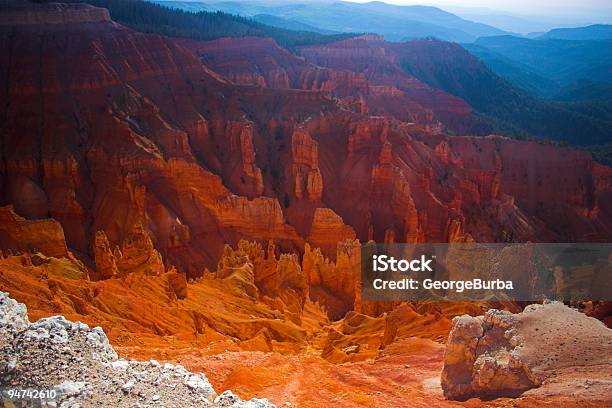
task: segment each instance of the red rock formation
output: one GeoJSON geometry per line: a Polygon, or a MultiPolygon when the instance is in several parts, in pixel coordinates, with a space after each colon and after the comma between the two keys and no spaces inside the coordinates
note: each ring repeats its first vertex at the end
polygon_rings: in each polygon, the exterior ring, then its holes
{"type": "Polygon", "coordinates": [[[194,148],[203,160],[220,173],[224,182],[232,191],[250,198],[254,198],[262,195],[264,186],[262,174],[256,160],[256,152],[254,144],[254,123],[240,121],[223,121],[215,120],[209,128],[207,121],[200,125],[200,129],[196,129],[197,135],[193,138],[197,140],[194,148]],[[223,159],[219,160],[222,154],[223,159]]]}
{"type": "MultiPolygon", "coordinates": [[[[247,296],[224,279],[209,277],[185,284],[188,297],[176,302],[176,294],[168,287],[172,272],[159,276],[149,276],[137,273],[118,279],[111,279],[98,282],[47,275],[44,266],[24,266],[18,256],[0,259],[0,290],[7,291],[16,299],[27,303],[30,320],[60,314],[72,320],[84,321],[91,326],[101,325],[115,348],[123,358],[134,357],[177,363],[203,371],[219,389],[231,386],[244,396],[267,396],[279,405],[289,401],[296,405],[326,404],[333,398],[347,407],[358,408],[365,401],[400,407],[406,400],[442,407],[457,406],[456,402],[445,400],[436,384],[444,359],[444,342],[450,326],[450,318],[464,313],[479,314],[479,306],[454,303],[417,306],[404,304],[392,313],[374,318],[353,312],[341,321],[331,324],[314,304],[306,301],[299,326],[285,313],[247,296]],[[281,352],[268,353],[254,350],[273,350],[281,352]],[[347,395],[337,390],[347,390],[347,395]]],[[[550,402],[569,406],[577,400],[584,406],[605,406],[609,404],[607,388],[609,370],[593,371],[590,364],[565,368],[554,378],[565,380],[558,383],[552,381],[540,389],[528,392],[521,397],[521,404],[534,408],[550,402]],[[573,380],[570,372],[578,372],[573,380]]],[[[508,399],[482,401],[475,399],[469,402],[470,406],[507,406],[508,399]]],[[[591,357],[603,346],[601,342],[590,352],[583,351],[579,356],[591,357]]],[[[66,259],[59,269],[66,270],[66,259]]]]}
{"type": "Polygon", "coordinates": [[[371,145],[373,141],[375,144],[377,140],[383,143],[388,140],[389,126],[389,120],[383,117],[376,117],[353,124],[348,137],[348,151],[349,155],[354,153],[371,145]]]}
{"type": "Polygon", "coordinates": [[[281,312],[296,324],[301,325],[301,316],[308,298],[308,283],[295,254],[282,254],[277,258],[274,244],[269,242],[266,255],[259,243],[240,241],[236,249],[226,246],[216,271],[213,275],[215,278],[225,280],[228,288],[245,294],[266,304],[273,309],[281,312]]]}
{"type": "Polygon", "coordinates": [[[601,208],[609,208],[609,202],[606,198],[612,170],[593,162],[589,155],[570,149],[534,142],[517,142],[501,137],[491,137],[477,140],[469,138],[449,139],[451,148],[461,160],[462,166],[469,171],[468,176],[476,183],[480,195],[496,198],[497,219],[517,238],[537,235],[543,240],[558,240],[561,235],[571,241],[587,242],[600,240],[607,233],[598,226],[609,223],[608,209],[601,213],[601,208]],[[500,192],[506,195],[500,198],[500,192]]]}
{"type": "MultiPolygon", "coordinates": [[[[610,190],[609,169],[578,158],[573,165],[584,170],[582,176],[563,183],[575,191],[540,189],[528,199],[527,183],[510,178],[513,170],[524,171],[516,153],[544,149],[538,144],[437,136],[419,140],[432,121],[423,119],[424,127],[399,122],[391,117],[373,117],[356,112],[371,112],[373,98],[402,98],[395,89],[407,95],[416,90],[434,92],[394,66],[386,74],[366,61],[397,64],[397,48],[379,40],[360,39],[301,50],[307,58],[333,68],[321,69],[264,39],[221,40],[209,43],[180,40],[224,74],[235,68],[248,73],[268,54],[273,64],[261,69],[263,75],[281,68],[287,72],[290,88],[325,89],[321,92],[234,87],[199,61],[191,51],[169,39],[135,33],[113,23],[72,24],[82,47],[61,52],[53,47],[46,52],[48,68],[40,73],[30,68],[18,51],[2,72],[13,72],[20,66],[20,75],[12,75],[7,97],[14,102],[6,113],[9,122],[5,138],[5,167],[7,186],[3,197],[28,217],[55,217],[63,226],[70,246],[87,255],[95,232],[103,229],[112,243],[122,243],[139,223],[150,232],[153,245],[167,262],[196,277],[205,266],[215,265],[225,243],[237,243],[240,238],[273,239],[287,249],[297,249],[310,237],[333,258],[333,239],[348,237],[339,223],[325,240],[313,225],[321,224],[314,210],[327,207],[354,229],[358,238],[383,241],[386,235],[397,242],[467,240],[469,234],[477,240],[554,238],[579,236],[586,240],[607,235],[599,226],[609,223],[604,197],[610,190]],[[23,107],[39,107],[39,83],[52,108],[44,112],[46,127],[23,122],[23,107]],[[51,139],[58,154],[50,154],[39,135],[61,125],[63,130],[51,139]],[[69,75],[56,75],[64,57],[77,61],[69,75]],[[553,212],[535,210],[539,202],[564,202],[553,212]],[[354,113],[342,109],[345,96],[362,105],[354,113]],[[81,108],[62,99],[62,92],[71,92],[81,108]],[[329,82],[335,78],[345,82],[348,94],[329,82]],[[344,95],[337,105],[324,94],[344,95]],[[549,231],[560,220],[569,220],[569,225],[549,231]],[[66,116],[78,117],[76,124],[63,122],[66,116]],[[139,61],[128,67],[121,58],[139,61]],[[16,129],[24,129],[15,144],[16,129]],[[232,64],[234,57],[245,63],[232,64]]],[[[32,33],[16,30],[20,50],[37,52],[32,33]]],[[[60,25],[38,24],[38,35],[64,35],[60,25]]],[[[552,162],[540,171],[550,177],[563,171],[552,162]]],[[[419,108],[401,104],[412,115],[420,115],[419,108]]]]}
{"type": "Polygon", "coordinates": [[[35,220],[27,220],[15,213],[12,206],[0,207],[0,248],[26,252],[40,252],[45,255],[60,258],[62,257],[71,258],[72,256],[68,250],[65,240],[62,226],[56,221],[51,219],[35,220]]]}
{"type": "Polygon", "coordinates": [[[104,231],[98,231],[95,236],[93,247],[93,252],[96,270],[95,278],[100,279],[105,279],[112,278],[118,275],[118,270],[116,262],[116,258],[111,248],[111,246],[104,231]]]}
{"type": "Polygon", "coordinates": [[[604,322],[608,328],[612,328],[612,301],[591,301],[589,302],[584,302],[584,308],[583,312],[588,316],[593,317],[604,322]]]}
{"type": "Polygon", "coordinates": [[[189,40],[180,40],[182,44],[196,51],[205,63],[217,72],[221,73],[224,77],[237,84],[262,86],[285,89],[291,87],[290,82],[294,84],[300,72],[306,65],[304,61],[296,58],[287,51],[277,45],[274,40],[266,38],[248,37],[239,39],[233,38],[224,38],[208,42],[189,40]],[[257,65],[257,70],[253,69],[257,65]]]}
{"type": "Polygon", "coordinates": [[[305,47],[299,50],[306,58],[293,55],[280,47],[273,40],[249,37],[237,39],[226,38],[208,42],[184,40],[183,44],[197,52],[207,65],[235,83],[285,89],[289,88],[319,91],[339,98],[344,106],[359,112],[387,113],[403,120],[417,121],[431,126],[434,113],[449,124],[466,123],[471,120],[469,106],[462,100],[440,91],[431,89],[413,77],[405,73],[397,66],[398,60],[391,46],[380,39],[365,37],[322,46],[305,47]]]}
{"type": "Polygon", "coordinates": [[[368,104],[374,112],[391,114],[399,119],[427,123],[432,121],[431,115],[432,111],[437,120],[441,120],[451,127],[461,123],[471,122],[471,109],[467,103],[461,99],[440,91],[432,89],[407,73],[400,68],[400,56],[403,52],[401,44],[387,43],[378,38],[356,37],[356,38],[319,46],[300,47],[300,52],[309,62],[335,70],[346,70],[364,74],[371,86],[367,95],[368,104]]]}
{"type": "Polygon", "coordinates": [[[135,226],[123,242],[121,247],[121,251],[118,253],[119,257],[116,257],[117,265],[120,274],[128,274],[135,271],[141,271],[148,275],[159,275],[165,272],[164,265],[160,254],[154,247],[148,232],[140,224],[135,226]]]}
{"type": "Polygon", "coordinates": [[[124,276],[131,273],[138,272],[156,276],[165,273],[165,268],[161,255],[154,247],[148,232],[143,229],[142,225],[137,224],[123,242],[121,243],[121,247],[116,246],[111,251],[111,245],[104,231],[97,231],[93,245],[93,250],[96,269],[96,275],[97,279],[106,279],[118,276],[124,276]]]}
{"type": "Polygon", "coordinates": [[[292,174],[294,181],[294,195],[299,199],[306,198],[311,201],[316,201],[320,200],[323,190],[323,181],[318,166],[318,144],[306,133],[299,130],[295,130],[292,135],[291,139],[292,155],[292,174]]]}
{"type": "Polygon", "coordinates": [[[172,292],[176,297],[178,299],[184,299],[188,296],[188,291],[186,275],[175,270],[171,270],[165,275],[168,281],[168,284],[172,292]]]}
{"type": "MultiPolygon", "coordinates": [[[[266,265],[250,261],[251,252],[261,250],[261,245],[242,242],[236,250],[226,249],[217,270],[195,282],[187,283],[184,275],[173,271],[153,276],[143,269],[118,277],[96,281],[66,275],[73,268],[71,260],[51,258],[49,262],[37,265],[23,265],[19,255],[0,259],[0,289],[9,292],[17,298],[28,302],[31,317],[60,313],[71,318],[75,317],[92,325],[102,325],[115,344],[152,350],[168,349],[163,337],[170,336],[182,347],[204,347],[214,341],[218,346],[238,350],[242,348],[248,349],[262,337],[266,349],[297,352],[306,346],[307,331],[312,331],[327,322],[326,314],[306,299],[303,274],[300,281],[292,271],[301,272],[294,255],[286,255],[271,261],[275,265],[271,276],[280,287],[273,290],[273,299],[263,295],[269,288],[255,286],[255,274],[264,273],[258,269],[266,265]],[[299,296],[299,303],[291,303],[299,296]]],[[[274,283],[262,281],[265,286],[274,283]]]]}
{"type": "MultiPolygon", "coordinates": [[[[89,255],[95,231],[103,230],[111,243],[122,243],[139,223],[152,232],[153,243],[169,262],[193,275],[201,274],[202,266],[215,264],[225,242],[237,242],[241,237],[268,238],[300,245],[301,240],[286,223],[276,200],[259,198],[263,188],[262,174],[257,165],[252,124],[237,120],[238,112],[224,113],[224,104],[239,97],[220,77],[201,64],[191,52],[169,39],[136,33],[110,22],[91,23],[72,21],[68,32],[65,24],[34,24],[27,30],[11,25],[1,26],[3,37],[15,30],[16,39],[2,43],[6,54],[13,44],[19,44],[10,60],[3,60],[2,70],[11,81],[1,98],[15,102],[5,113],[8,125],[3,133],[4,157],[3,178],[11,181],[5,198],[30,216],[55,218],[62,224],[70,247],[89,255]],[[43,53],[37,45],[40,38],[64,38],[78,39],[74,47],[62,51],[55,41],[44,51],[45,69],[40,72],[26,63],[27,53],[43,53]],[[198,83],[216,96],[203,100],[189,82],[198,83]],[[213,159],[203,153],[223,139],[224,144],[213,159]],[[226,89],[229,99],[214,93],[213,89],[226,89]],[[252,201],[233,196],[233,191],[256,199],[252,201]],[[64,60],[71,60],[70,71],[59,75],[66,67],[64,60]],[[45,100],[45,112],[33,108],[43,106],[41,97],[45,100]],[[76,103],[62,97],[67,91],[76,103]],[[30,117],[40,117],[42,122],[30,121],[30,117]],[[66,116],[77,120],[66,123],[66,116]]],[[[253,98],[244,105],[253,106],[253,98]]]]}
{"type": "Polygon", "coordinates": [[[348,71],[339,71],[321,68],[307,62],[301,57],[295,55],[280,46],[273,40],[268,38],[248,37],[241,38],[224,38],[212,41],[181,40],[182,44],[196,52],[205,64],[231,81],[236,84],[283,89],[300,89],[314,91],[320,91],[331,94],[346,96],[355,92],[367,90],[368,84],[364,76],[348,71]]]}
{"type": "Polygon", "coordinates": [[[307,240],[313,246],[321,249],[323,253],[330,257],[335,257],[336,247],[338,243],[348,240],[354,240],[356,236],[355,232],[352,227],[345,225],[341,217],[328,208],[317,208],[314,213],[312,224],[308,235],[307,240]]]}
{"type": "Polygon", "coordinates": [[[335,263],[322,254],[321,250],[317,248],[313,249],[306,243],[302,264],[302,268],[310,286],[310,298],[325,306],[331,318],[338,319],[354,308],[356,300],[360,291],[358,286],[360,281],[361,265],[361,248],[358,241],[349,240],[345,242],[337,243],[337,250],[335,263]]]}

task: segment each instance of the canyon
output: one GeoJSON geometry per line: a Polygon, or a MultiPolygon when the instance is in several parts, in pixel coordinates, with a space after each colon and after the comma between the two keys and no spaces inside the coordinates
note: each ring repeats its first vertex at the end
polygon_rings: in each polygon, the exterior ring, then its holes
{"type": "MultiPolygon", "coordinates": [[[[376,36],[362,36],[326,45],[301,47],[292,53],[268,38],[250,37],[202,41],[140,33],[112,21],[106,10],[82,4],[49,4],[4,9],[0,19],[0,101],[1,166],[0,171],[0,289],[27,306],[32,320],[57,314],[103,328],[120,356],[184,364],[188,369],[205,372],[216,390],[231,389],[243,398],[268,398],[279,406],[327,406],[330,402],[349,406],[484,406],[480,399],[461,403],[446,399],[439,384],[446,340],[456,316],[484,314],[491,304],[469,302],[402,304],[362,301],[360,294],[360,242],[609,242],[612,235],[612,169],[594,161],[588,153],[542,141],[520,141],[499,135],[469,136],[479,121],[466,101],[425,84],[402,69],[402,61],[420,50],[422,42],[391,44],[376,36]]],[[[544,391],[515,399],[501,398],[486,404],[536,406],[548,397],[544,391]]],[[[610,304],[590,304],[585,308],[610,325],[610,304]]],[[[572,406],[598,406],[602,401],[583,394],[572,406]]],[[[568,403],[572,389],[551,391],[554,398],[568,403]]],[[[519,305],[507,304],[509,311],[520,312],[519,305]]]]}

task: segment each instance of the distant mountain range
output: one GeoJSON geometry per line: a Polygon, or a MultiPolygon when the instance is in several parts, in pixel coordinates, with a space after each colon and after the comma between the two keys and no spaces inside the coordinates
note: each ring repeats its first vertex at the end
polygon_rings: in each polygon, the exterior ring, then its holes
{"type": "Polygon", "coordinates": [[[327,35],[332,34],[338,34],[338,31],[328,30],[322,29],[317,27],[294,20],[286,19],[272,15],[268,14],[258,14],[252,17],[252,19],[257,22],[270,26],[290,30],[299,31],[314,32],[327,35]]]}
{"type": "Polygon", "coordinates": [[[495,73],[503,78],[524,89],[541,96],[549,96],[554,95],[559,92],[560,88],[559,84],[542,73],[517,59],[513,59],[486,47],[482,45],[472,43],[461,45],[491,69],[495,73]]]}
{"type": "Polygon", "coordinates": [[[434,37],[444,40],[459,42],[471,42],[480,37],[487,36],[505,35],[510,33],[488,25],[469,21],[435,7],[421,6],[397,6],[378,1],[361,4],[341,1],[283,4],[256,2],[219,2],[163,1],[157,0],[156,2],[170,7],[193,11],[220,11],[261,20],[261,15],[274,16],[276,20],[266,17],[266,24],[284,28],[304,29],[304,25],[317,32],[369,32],[384,35],[387,40],[400,41],[417,38],[434,37]]]}
{"type": "Polygon", "coordinates": [[[575,40],[612,40],[612,25],[607,25],[600,24],[596,25],[592,25],[584,27],[572,28],[560,28],[554,29],[536,38],[540,39],[552,39],[575,40]]]}
{"type": "Polygon", "coordinates": [[[461,43],[497,74],[521,88],[542,97],[581,101],[588,100],[607,100],[606,87],[601,84],[612,82],[612,25],[594,25],[576,28],[558,28],[545,33],[533,33],[528,37],[510,33],[486,24],[472,22],[435,7],[415,6],[397,6],[378,1],[360,4],[340,1],[296,3],[284,3],[260,1],[239,2],[235,1],[171,1],[155,0],[158,4],[189,11],[220,11],[250,18],[257,22],[282,29],[298,31],[309,31],[321,34],[331,34],[343,32],[381,34],[389,41],[404,41],[412,39],[432,37],[461,43]]]}
{"type": "MultiPolygon", "coordinates": [[[[533,34],[540,35],[557,28],[562,27],[572,28],[588,26],[594,24],[609,24],[612,20],[612,8],[604,6],[598,8],[596,12],[591,9],[581,9],[575,8],[571,14],[561,7],[557,9],[552,9],[547,12],[539,11],[535,7],[530,10],[501,10],[493,8],[445,5],[443,9],[465,19],[490,25],[503,30],[529,35],[533,34]]],[[[535,6],[539,2],[533,2],[535,6]]]]}
{"type": "Polygon", "coordinates": [[[570,29],[556,30],[534,39],[523,38],[512,36],[500,36],[481,38],[472,44],[462,44],[466,48],[499,75],[524,88],[541,96],[552,97],[565,92],[565,88],[571,87],[571,93],[565,95],[565,99],[572,94],[582,95],[577,100],[584,100],[585,93],[578,90],[583,87],[590,89],[589,93],[599,101],[605,94],[602,89],[596,90],[596,83],[612,85],[612,41],[603,39],[596,40],[560,39],[551,38],[551,36],[559,35],[576,38],[595,35],[603,30],[587,27],[583,29],[570,29]]]}
{"type": "Polygon", "coordinates": [[[495,131],[501,130],[508,134],[529,135],[565,141],[575,145],[603,144],[610,141],[612,125],[612,110],[597,105],[553,102],[535,96],[499,76],[459,46],[437,41],[413,41],[401,45],[400,64],[403,69],[434,88],[440,89],[465,100],[492,125],[495,131]]]}
{"type": "MultiPolygon", "coordinates": [[[[460,47],[447,48],[443,43],[434,42],[397,44],[406,52],[421,44],[427,44],[412,57],[410,52],[402,53],[401,68],[432,87],[462,98],[472,107],[481,120],[480,130],[473,127],[472,131],[492,131],[521,136],[535,136],[561,140],[581,146],[609,143],[612,120],[612,42],[609,38],[611,26],[598,25],[576,28],[564,28],[523,36],[506,32],[488,25],[469,21],[435,7],[413,6],[396,6],[378,2],[361,4],[345,2],[316,2],[304,4],[249,2],[235,2],[161,1],[155,2],[173,9],[193,11],[221,12],[238,15],[258,26],[258,35],[265,31],[287,48],[300,43],[325,43],[338,36],[325,36],[336,33],[380,33],[388,40],[401,42],[417,38],[431,37],[460,43],[471,54],[459,52],[460,47]],[[302,32],[295,40],[290,32],[302,32]],[[470,54],[478,58],[484,64],[477,64],[470,54]],[[307,32],[320,36],[311,38],[307,32]]],[[[608,151],[598,147],[591,150],[603,162],[612,162],[608,151]]]]}

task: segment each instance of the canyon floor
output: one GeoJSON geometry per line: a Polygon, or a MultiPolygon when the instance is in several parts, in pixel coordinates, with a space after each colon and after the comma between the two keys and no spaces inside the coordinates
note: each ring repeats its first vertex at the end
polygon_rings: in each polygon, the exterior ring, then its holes
{"type": "MultiPolygon", "coordinates": [[[[230,390],[244,399],[267,398],[279,407],[326,407],[335,406],[358,407],[533,407],[537,406],[600,407],[612,402],[607,392],[612,382],[610,330],[598,322],[606,333],[587,337],[603,346],[603,363],[594,368],[588,364],[563,370],[540,385],[515,398],[472,399],[462,402],[447,400],[442,393],[440,378],[444,362],[445,347],[453,316],[465,313],[480,315],[486,310],[482,305],[463,303],[432,304],[419,307],[403,305],[378,319],[352,312],[340,321],[330,322],[316,305],[306,305],[302,317],[303,336],[298,333],[300,329],[282,316],[275,317],[276,330],[270,338],[262,334],[271,323],[266,317],[266,305],[240,293],[233,293],[225,281],[225,291],[217,291],[215,279],[203,279],[185,284],[187,295],[182,301],[168,297],[166,276],[147,276],[139,273],[125,278],[94,282],[66,277],[61,271],[70,270],[71,260],[56,260],[61,268],[28,264],[28,256],[20,255],[0,259],[0,290],[9,292],[12,297],[27,304],[30,320],[61,314],[70,320],[84,322],[91,326],[102,326],[119,357],[146,361],[154,358],[161,363],[179,364],[193,372],[203,372],[217,392],[230,390]],[[206,315],[208,306],[220,311],[217,315],[210,313],[201,331],[187,325],[184,317],[194,311],[193,306],[206,315]],[[242,310],[242,314],[227,313],[236,307],[242,310]],[[152,322],[149,313],[158,316],[152,322]]],[[[538,320],[539,330],[548,330],[544,320],[538,320]]],[[[561,349],[564,353],[575,354],[577,349],[561,349]]],[[[592,348],[582,339],[579,347],[592,348]]]]}

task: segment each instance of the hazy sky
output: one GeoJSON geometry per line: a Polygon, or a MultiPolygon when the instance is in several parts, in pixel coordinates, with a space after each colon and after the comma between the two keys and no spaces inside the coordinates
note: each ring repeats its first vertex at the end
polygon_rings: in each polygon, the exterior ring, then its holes
{"type": "MultiPolygon", "coordinates": [[[[378,0],[386,3],[402,5],[424,5],[435,6],[468,20],[483,23],[514,33],[527,34],[537,32],[546,32],[554,28],[567,27],[580,27],[592,24],[612,24],[612,0],[378,0]]],[[[366,3],[374,0],[180,0],[185,1],[212,3],[228,1],[232,1],[280,5],[290,3],[328,3],[338,1],[349,1],[359,3],[366,3]]]]}
{"type": "MultiPolygon", "coordinates": [[[[426,3],[444,5],[449,5],[467,7],[482,7],[491,9],[506,10],[551,10],[562,8],[568,9],[577,8],[585,8],[598,9],[606,8],[608,9],[612,7],[610,0],[421,0],[385,0],[386,3],[401,4],[422,4],[426,3]]],[[[364,2],[372,0],[353,0],[352,1],[364,2]]]]}
{"type": "MultiPolygon", "coordinates": [[[[469,7],[477,7],[489,9],[493,11],[508,11],[514,14],[546,16],[547,15],[571,15],[575,13],[602,17],[602,13],[608,18],[612,17],[612,0],[383,0],[387,3],[400,4],[419,4],[434,5],[442,8],[449,6],[454,8],[469,7]]],[[[371,0],[350,0],[357,2],[366,2],[371,0]]]]}

